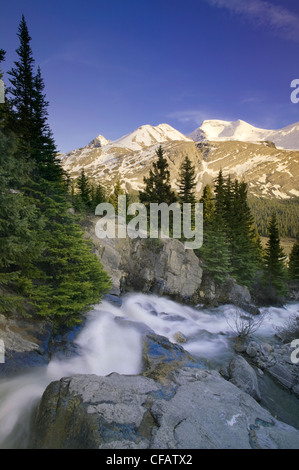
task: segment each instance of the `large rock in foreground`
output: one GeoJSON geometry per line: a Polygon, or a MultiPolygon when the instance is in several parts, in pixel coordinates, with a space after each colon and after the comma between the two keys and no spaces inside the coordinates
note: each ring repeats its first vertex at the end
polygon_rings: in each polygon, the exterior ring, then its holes
{"type": "Polygon", "coordinates": [[[52,382],[45,391],[36,414],[31,441],[31,448],[73,449],[78,448],[111,449],[229,449],[264,448],[299,449],[299,431],[275,419],[251,397],[231,383],[223,379],[218,372],[186,367],[171,372],[166,382],[160,382],[144,375],[128,376],[113,373],[105,377],[93,375],[77,375],[52,382]]]}

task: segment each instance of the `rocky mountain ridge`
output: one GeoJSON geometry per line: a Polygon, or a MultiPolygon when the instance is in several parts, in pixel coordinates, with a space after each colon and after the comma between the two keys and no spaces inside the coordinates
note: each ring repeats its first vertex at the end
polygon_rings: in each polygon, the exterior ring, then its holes
{"type": "Polygon", "coordinates": [[[197,191],[199,196],[205,184],[212,184],[221,168],[225,175],[247,181],[251,194],[258,196],[286,199],[299,196],[299,150],[290,150],[277,148],[273,142],[268,141],[250,142],[236,140],[206,141],[196,142],[177,131],[167,124],[162,124],[158,126],[142,126],[131,133],[111,143],[100,135],[86,146],[59,157],[64,168],[69,174],[71,178],[77,178],[83,168],[87,176],[99,182],[110,190],[119,178],[123,188],[130,192],[138,191],[144,187],[143,178],[148,174],[156,155],[157,148],[161,145],[168,160],[172,186],[177,190],[177,182],[180,166],[187,154],[196,169],[197,191]]]}

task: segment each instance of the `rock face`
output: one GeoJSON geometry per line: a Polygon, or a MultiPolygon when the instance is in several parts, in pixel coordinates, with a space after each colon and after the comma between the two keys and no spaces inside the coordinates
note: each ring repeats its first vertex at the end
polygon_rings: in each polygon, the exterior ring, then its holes
{"type": "Polygon", "coordinates": [[[71,449],[75,448],[108,449],[202,449],[299,448],[299,431],[275,419],[251,397],[231,383],[225,380],[215,371],[208,371],[196,368],[183,367],[172,372],[165,383],[143,375],[125,376],[113,373],[105,377],[93,375],[78,375],[62,379],[49,385],[43,396],[36,416],[30,447],[44,449],[71,449]]]}
{"type": "Polygon", "coordinates": [[[250,341],[245,352],[250,358],[253,363],[263,371],[267,372],[270,376],[284,388],[292,392],[299,397],[299,365],[292,362],[291,355],[295,348],[291,348],[291,344],[278,344],[272,345],[265,343],[259,343],[256,341],[250,341]]]}
{"type": "Polygon", "coordinates": [[[106,270],[111,277],[113,282],[112,293],[117,294],[133,291],[163,295],[167,295],[175,299],[190,303],[196,300],[202,277],[202,270],[199,259],[192,250],[186,250],[181,242],[176,239],[137,239],[123,238],[99,239],[96,235],[95,229],[98,218],[89,218],[89,224],[85,228],[87,237],[91,239],[95,248],[95,252],[106,270]]]}
{"type": "Polygon", "coordinates": [[[34,366],[39,366],[48,362],[48,348],[52,333],[52,327],[50,323],[46,321],[37,319],[33,321],[29,319],[25,319],[18,315],[11,315],[8,317],[0,314],[0,338],[4,344],[4,363],[0,363],[0,376],[6,376],[34,366]]]}
{"type": "Polygon", "coordinates": [[[207,307],[215,307],[221,304],[233,304],[254,315],[258,314],[259,310],[253,303],[249,290],[246,286],[242,286],[238,285],[234,278],[228,277],[226,281],[220,286],[215,284],[215,281],[209,273],[203,272],[199,295],[200,299],[207,307]]]}
{"type": "Polygon", "coordinates": [[[241,355],[236,355],[230,362],[228,369],[228,371],[230,378],[230,382],[231,382],[250,395],[255,399],[260,402],[261,396],[259,389],[257,378],[255,371],[241,355]]]}

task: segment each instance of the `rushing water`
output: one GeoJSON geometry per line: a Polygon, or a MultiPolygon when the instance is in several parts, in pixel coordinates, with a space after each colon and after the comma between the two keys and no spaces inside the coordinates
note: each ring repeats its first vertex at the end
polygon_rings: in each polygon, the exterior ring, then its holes
{"type": "MultiPolygon", "coordinates": [[[[194,356],[206,360],[210,367],[216,368],[228,362],[233,353],[233,338],[235,334],[228,321],[236,311],[236,307],[228,305],[209,310],[197,309],[182,305],[165,298],[141,294],[130,294],[124,298],[121,307],[107,301],[95,306],[87,316],[86,324],[75,340],[79,354],[72,357],[55,358],[46,366],[18,376],[0,381],[0,448],[19,448],[26,447],[31,413],[49,382],[78,373],[104,375],[114,372],[125,374],[136,374],[141,372],[141,362],[142,342],[140,329],[136,328],[137,323],[144,323],[157,334],[165,336],[172,342],[176,342],[178,331],[185,340],[183,347],[194,356]]],[[[262,338],[273,338],[277,326],[282,326],[292,313],[298,312],[299,304],[291,304],[283,308],[267,308],[265,320],[256,334],[262,338]]]]}

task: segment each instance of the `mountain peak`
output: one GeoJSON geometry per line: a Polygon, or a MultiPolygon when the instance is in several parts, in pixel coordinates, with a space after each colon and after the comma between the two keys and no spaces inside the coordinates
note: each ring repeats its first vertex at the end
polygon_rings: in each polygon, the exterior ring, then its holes
{"type": "Polygon", "coordinates": [[[101,135],[99,135],[91,141],[87,146],[87,148],[93,148],[102,147],[110,143],[111,141],[106,139],[106,138],[101,135]]]}
{"type": "Polygon", "coordinates": [[[110,143],[113,147],[117,147],[128,148],[132,150],[141,150],[147,147],[160,143],[172,141],[193,141],[169,125],[164,123],[154,126],[148,124],[140,126],[132,132],[110,143]]]}
{"type": "Polygon", "coordinates": [[[299,149],[299,122],[278,130],[273,130],[258,128],[242,120],[238,119],[237,121],[211,120],[204,120],[200,127],[194,130],[188,137],[195,141],[227,141],[231,140],[233,141],[256,142],[270,140],[277,146],[284,149],[299,149]]]}

